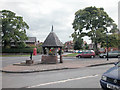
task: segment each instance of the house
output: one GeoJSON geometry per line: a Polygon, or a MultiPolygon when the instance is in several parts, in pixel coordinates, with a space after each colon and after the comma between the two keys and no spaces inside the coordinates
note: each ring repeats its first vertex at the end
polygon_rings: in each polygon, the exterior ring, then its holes
{"type": "Polygon", "coordinates": [[[89,49],[93,49],[93,45],[95,44],[92,43],[90,44],[89,45],[89,49]]]}
{"type": "MultiPolygon", "coordinates": [[[[36,37],[28,37],[28,40],[22,41],[28,46],[36,46],[36,37]]],[[[11,41],[11,46],[14,47],[15,47],[15,45],[14,41],[11,41]]],[[[0,44],[0,46],[4,46],[4,44],[1,44],[1,41],[0,44]]],[[[20,42],[19,40],[18,42],[20,42]]]]}
{"type": "Polygon", "coordinates": [[[24,41],[25,42],[27,46],[36,46],[37,41],[36,38],[37,37],[28,37],[28,40],[24,41]]]}
{"type": "Polygon", "coordinates": [[[74,43],[72,42],[74,41],[69,41],[65,42],[65,50],[63,51],[69,52],[67,51],[73,50],[74,43]]]}

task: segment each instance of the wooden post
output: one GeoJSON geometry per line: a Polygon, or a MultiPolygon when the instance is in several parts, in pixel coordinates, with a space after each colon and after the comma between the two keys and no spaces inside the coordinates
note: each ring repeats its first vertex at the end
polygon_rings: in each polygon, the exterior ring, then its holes
{"type": "Polygon", "coordinates": [[[45,47],[43,47],[43,54],[46,54],[47,53],[45,47]]]}
{"type": "Polygon", "coordinates": [[[57,48],[55,48],[55,54],[57,57],[57,48]]]}

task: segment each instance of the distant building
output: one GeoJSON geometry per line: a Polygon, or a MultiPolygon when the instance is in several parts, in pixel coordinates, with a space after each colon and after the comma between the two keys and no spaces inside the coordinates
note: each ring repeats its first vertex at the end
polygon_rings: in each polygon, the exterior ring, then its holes
{"type": "Polygon", "coordinates": [[[93,49],[94,45],[93,43],[92,43],[88,45],[89,47],[89,49],[93,49]]]}
{"type": "Polygon", "coordinates": [[[36,38],[37,37],[28,37],[28,40],[24,41],[26,44],[26,45],[31,46],[36,46],[37,41],[36,38]]]}
{"type": "MultiPolygon", "coordinates": [[[[89,47],[89,49],[94,49],[94,43],[92,43],[88,45],[89,47]]],[[[100,50],[101,47],[101,44],[99,42],[97,46],[100,50]]]]}
{"type": "MultiPolygon", "coordinates": [[[[118,32],[120,35],[120,0],[118,3],[118,26],[119,32],[118,32]]],[[[120,50],[120,46],[118,46],[118,50],[120,50]]],[[[120,37],[119,36],[119,38],[120,38],[120,37]]]]}
{"type": "Polygon", "coordinates": [[[118,3],[118,27],[120,31],[120,0],[118,3]]]}
{"type": "Polygon", "coordinates": [[[83,46],[86,46],[84,45],[88,43],[85,41],[83,41],[83,46]]]}
{"type": "Polygon", "coordinates": [[[39,39],[36,43],[36,47],[42,47],[43,42],[40,42],[39,39]]]}
{"type": "MultiPolygon", "coordinates": [[[[28,46],[36,46],[36,37],[28,37],[28,40],[22,41],[28,46]]],[[[13,46],[14,48],[15,44],[14,41],[11,41],[11,46],[13,46]]],[[[1,45],[1,42],[0,45],[0,46],[5,46],[3,44],[1,45]]],[[[20,42],[19,40],[18,42],[20,42]]]]}
{"type": "Polygon", "coordinates": [[[84,45],[88,43],[85,41],[83,41],[83,43],[82,47],[86,46],[84,45]]]}
{"type": "Polygon", "coordinates": [[[74,41],[67,41],[66,43],[65,41],[65,46],[63,47],[65,47],[64,51],[69,52],[67,51],[73,50],[74,43],[72,42],[74,41]]]}

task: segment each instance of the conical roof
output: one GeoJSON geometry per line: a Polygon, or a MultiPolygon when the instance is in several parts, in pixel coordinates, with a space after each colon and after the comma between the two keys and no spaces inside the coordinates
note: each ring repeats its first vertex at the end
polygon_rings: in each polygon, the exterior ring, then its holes
{"type": "Polygon", "coordinates": [[[47,37],[42,46],[45,47],[62,47],[64,45],[62,43],[57,36],[53,31],[53,27],[52,25],[52,30],[47,37]]]}

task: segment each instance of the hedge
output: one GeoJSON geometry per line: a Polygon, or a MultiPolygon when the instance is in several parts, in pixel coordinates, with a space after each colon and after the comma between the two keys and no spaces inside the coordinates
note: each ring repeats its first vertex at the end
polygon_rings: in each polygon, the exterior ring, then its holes
{"type": "MultiPolygon", "coordinates": [[[[32,52],[33,54],[33,48],[12,48],[8,49],[2,48],[2,53],[31,53],[32,52]]],[[[41,52],[40,49],[37,49],[37,53],[40,53],[41,52]]]]}

